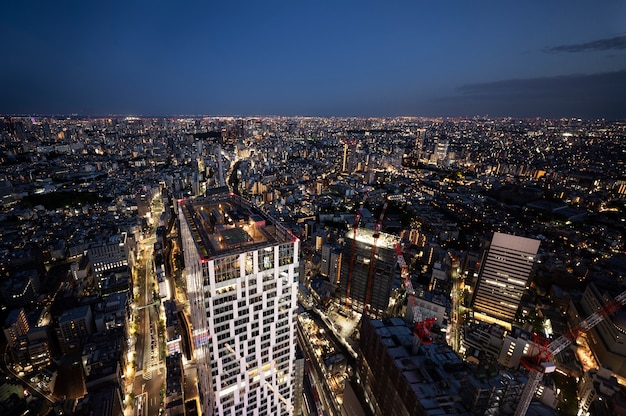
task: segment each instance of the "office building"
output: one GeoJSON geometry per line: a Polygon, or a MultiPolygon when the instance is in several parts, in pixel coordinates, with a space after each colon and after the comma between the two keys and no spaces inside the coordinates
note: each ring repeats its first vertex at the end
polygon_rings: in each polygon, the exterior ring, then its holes
{"type": "MultiPolygon", "coordinates": [[[[526,383],[526,378],[517,373],[513,373],[505,370],[496,371],[495,369],[491,371],[480,370],[471,372],[465,376],[459,394],[466,408],[471,409],[473,415],[485,415],[512,414],[519,402],[521,394],[526,383]]],[[[540,414],[548,416],[554,414],[545,407],[540,405],[541,412],[530,411],[528,415],[540,414]]]]}
{"type": "Polygon", "coordinates": [[[348,141],[344,141],[342,163],[342,172],[350,173],[354,171],[356,167],[355,157],[356,155],[356,142],[347,140],[348,141]]]}
{"type": "Polygon", "coordinates": [[[92,265],[92,269],[96,280],[100,287],[100,280],[107,271],[120,268],[129,265],[130,242],[127,233],[111,235],[108,239],[99,241],[92,244],[88,250],[88,256],[92,265]]]}
{"type": "Polygon", "coordinates": [[[448,152],[449,142],[447,139],[437,138],[435,143],[434,158],[436,163],[444,163],[448,156],[448,152]]]}
{"type": "Polygon", "coordinates": [[[83,345],[88,339],[90,335],[94,333],[94,324],[93,315],[90,306],[86,305],[65,311],[58,319],[58,325],[56,329],[57,336],[61,349],[62,354],[67,355],[77,351],[81,351],[83,345]]]}
{"type": "Polygon", "coordinates": [[[320,272],[323,276],[328,277],[329,281],[335,283],[339,282],[339,274],[341,267],[341,263],[342,255],[340,247],[330,243],[325,243],[322,247],[322,251],[320,272]]]}
{"type": "Polygon", "coordinates": [[[495,232],[493,237],[480,273],[474,293],[472,305],[475,318],[492,323],[496,323],[509,329],[517,314],[521,299],[530,279],[540,241],[533,239],[495,232]]]}
{"type": "Polygon", "coordinates": [[[182,364],[182,360],[180,352],[166,356],[166,372],[167,376],[166,381],[166,385],[165,406],[167,410],[167,414],[178,415],[184,415],[184,404],[183,385],[182,381],[184,378],[184,368],[182,364]]]}
{"type": "Polygon", "coordinates": [[[414,156],[419,160],[422,154],[423,149],[426,130],[427,129],[421,128],[417,130],[415,143],[413,151],[414,156]]]}
{"type": "MultiPolygon", "coordinates": [[[[361,324],[360,346],[362,354],[358,356],[357,375],[371,413],[375,415],[451,415],[464,416],[490,414],[512,414],[521,394],[527,379],[519,373],[506,370],[498,370],[494,366],[492,371],[476,370],[458,357],[449,346],[438,341],[428,344],[421,343],[412,329],[401,318],[374,320],[364,317],[361,324]]],[[[541,414],[550,414],[543,406],[541,414]]]]}
{"type": "Polygon", "coordinates": [[[299,240],[273,219],[248,202],[228,193],[227,188],[217,188],[207,197],[179,201],[179,214],[192,326],[194,356],[197,363],[199,390],[203,415],[241,415],[248,416],[293,414],[293,397],[295,384],[296,338],[295,325],[299,262],[299,240]]]}
{"type": "Polygon", "coordinates": [[[465,327],[461,337],[461,344],[465,352],[465,355],[468,362],[490,366],[494,364],[499,356],[503,346],[503,337],[506,331],[501,326],[494,324],[490,324],[483,322],[470,322],[465,327]]]}
{"type": "Polygon", "coordinates": [[[342,165],[342,172],[346,172],[347,170],[347,165],[348,149],[349,147],[348,142],[344,142],[343,152],[342,165]]]}
{"type": "MultiPolygon", "coordinates": [[[[626,329],[626,312],[619,311],[609,316],[589,331],[587,333],[587,342],[594,355],[603,365],[612,369],[614,373],[622,377],[626,377],[626,329]]],[[[584,292],[580,303],[582,307],[583,311],[580,315],[587,316],[598,310],[615,297],[608,292],[599,288],[594,283],[590,283],[586,288],[584,292]]]]}
{"type": "Polygon", "coordinates": [[[330,261],[330,255],[332,248],[333,250],[333,245],[328,243],[324,243],[322,247],[321,259],[320,274],[327,277],[329,273],[330,261]]]}
{"type": "Polygon", "coordinates": [[[623,387],[619,384],[617,379],[611,370],[605,367],[599,368],[591,368],[585,372],[577,388],[578,404],[578,414],[582,415],[593,414],[609,414],[622,415],[626,413],[626,407],[623,402],[620,403],[619,398],[623,393],[623,387]]]}
{"type": "Polygon", "coordinates": [[[498,363],[503,366],[509,368],[515,368],[519,367],[521,358],[529,352],[532,348],[532,343],[530,334],[518,328],[514,327],[513,326],[512,331],[506,333],[503,339],[502,347],[498,359],[498,363]]]}
{"type": "Polygon", "coordinates": [[[395,245],[400,239],[396,236],[384,233],[378,233],[379,237],[375,238],[375,231],[368,229],[361,228],[356,231],[356,243],[354,240],[355,230],[348,231],[345,236],[345,244],[343,249],[339,293],[341,301],[349,305],[351,309],[363,314],[364,310],[374,317],[382,317],[389,307],[389,302],[393,287],[397,260],[395,245]],[[372,260],[373,246],[377,246],[372,260]]]}
{"type": "Polygon", "coordinates": [[[25,336],[30,329],[28,321],[24,308],[18,308],[20,309],[15,309],[10,312],[5,321],[3,329],[9,348],[13,348],[16,347],[19,338],[25,336]]]}

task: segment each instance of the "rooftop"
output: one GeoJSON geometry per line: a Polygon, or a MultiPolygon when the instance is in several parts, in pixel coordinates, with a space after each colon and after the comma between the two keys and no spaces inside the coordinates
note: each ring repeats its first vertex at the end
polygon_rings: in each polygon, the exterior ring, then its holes
{"type": "Polygon", "coordinates": [[[59,323],[69,322],[75,320],[81,319],[85,319],[90,311],[90,307],[87,305],[83,306],[80,306],[73,309],[67,310],[63,312],[59,319],[59,323]]]}
{"type": "Polygon", "coordinates": [[[414,335],[410,327],[399,317],[387,320],[379,321],[369,321],[385,346],[385,350],[394,365],[422,406],[426,414],[449,414],[468,415],[459,395],[462,385],[463,378],[467,369],[459,357],[446,344],[421,344],[418,354],[413,348],[414,335]]]}
{"type": "MultiPolygon", "coordinates": [[[[378,235],[377,246],[386,248],[393,249],[398,242],[399,244],[400,238],[392,234],[388,234],[383,232],[379,232],[378,235]]],[[[357,241],[361,243],[372,245],[374,244],[374,237],[376,233],[374,230],[362,227],[358,229],[356,236],[357,241]]],[[[346,233],[346,237],[350,239],[354,239],[354,230],[352,229],[346,233]]]]}
{"type": "Polygon", "coordinates": [[[232,255],[238,252],[250,251],[258,247],[262,247],[295,241],[295,237],[271,218],[249,202],[233,194],[224,192],[214,194],[210,196],[184,200],[179,204],[189,226],[201,257],[206,260],[226,254],[232,255]]]}

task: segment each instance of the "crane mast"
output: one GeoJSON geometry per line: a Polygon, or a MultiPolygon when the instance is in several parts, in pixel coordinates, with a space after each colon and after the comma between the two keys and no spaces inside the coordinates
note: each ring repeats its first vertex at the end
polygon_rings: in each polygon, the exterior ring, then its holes
{"type": "Polygon", "coordinates": [[[365,312],[369,311],[369,304],[370,300],[374,274],[377,248],[377,242],[380,235],[380,231],[382,227],[382,223],[388,204],[388,199],[386,199],[383,205],[381,213],[376,223],[374,228],[373,239],[373,243],[370,260],[369,267],[367,285],[367,289],[365,299],[365,312]]]}
{"type": "Polygon", "coordinates": [[[395,244],[396,256],[398,265],[399,264],[401,271],[401,277],[403,281],[407,295],[412,296],[415,294],[411,281],[408,266],[403,256],[401,244],[399,242],[395,244]]]}
{"type": "Polygon", "coordinates": [[[519,404],[516,409],[514,416],[524,416],[528,409],[544,373],[548,373],[554,371],[555,367],[550,362],[551,358],[565,349],[581,334],[587,332],[626,304],[626,291],[624,291],[581,322],[569,331],[554,340],[548,344],[545,350],[532,360],[533,364],[521,362],[530,369],[527,383],[521,395],[519,404]]]}

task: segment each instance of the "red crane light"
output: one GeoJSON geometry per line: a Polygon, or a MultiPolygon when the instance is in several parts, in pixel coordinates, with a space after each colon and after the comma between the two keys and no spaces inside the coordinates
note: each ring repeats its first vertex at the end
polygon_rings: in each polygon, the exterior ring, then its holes
{"type": "Polygon", "coordinates": [[[433,342],[431,335],[432,327],[435,321],[437,320],[435,316],[421,321],[417,321],[414,328],[414,333],[420,338],[423,345],[427,345],[433,342]]]}

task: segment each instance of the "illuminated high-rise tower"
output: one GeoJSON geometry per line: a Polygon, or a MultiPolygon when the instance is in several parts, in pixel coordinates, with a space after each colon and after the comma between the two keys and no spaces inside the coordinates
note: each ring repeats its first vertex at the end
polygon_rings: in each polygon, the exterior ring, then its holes
{"type": "Polygon", "coordinates": [[[228,193],[226,188],[221,188],[224,192],[214,192],[211,196],[181,201],[178,205],[191,315],[194,355],[197,361],[200,398],[203,415],[292,415],[295,383],[296,339],[295,328],[299,241],[278,223],[248,202],[228,193]]]}
{"type": "Polygon", "coordinates": [[[348,147],[348,142],[344,142],[343,152],[342,163],[342,172],[346,172],[347,171],[347,167],[348,147]]]}
{"type": "Polygon", "coordinates": [[[343,148],[342,165],[342,172],[352,173],[356,167],[355,157],[356,147],[356,143],[351,140],[346,140],[342,143],[344,144],[343,148]]]}
{"type": "Polygon", "coordinates": [[[436,163],[443,163],[446,159],[448,155],[449,140],[445,139],[439,138],[436,140],[435,147],[434,155],[436,163]]]}
{"type": "Polygon", "coordinates": [[[540,243],[538,240],[495,232],[493,237],[484,262],[480,272],[472,303],[475,317],[482,320],[494,322],[509,328],[516,316],[524,292],[529,282],[540,243]]]}
{"type": "Polygon", "coordinates": [[[360,228],[356,230],[356,241],[354,241],[355,230],[348,231],[345,236],[345,244],[343,249],[340,273],[340,284],[338,290],[341,301],[346,303],[352,309],[360,313],[366,312],[375,317],[383,317],[388,308],[394,282],[397,259],[395,245],[399,242],[399,238],[393,235],[374,231],[369,229],[360,228]],[[377,249],[372,251],[375,244],[377,249]]]}
{"type": "Polygon", "coordinates": [[[422,154],[425,136],[426,129],[422,128],[421,128],[417,130],[416,136],[415,147],[413,152],[415,157],[420,160],[422,154]]]}

